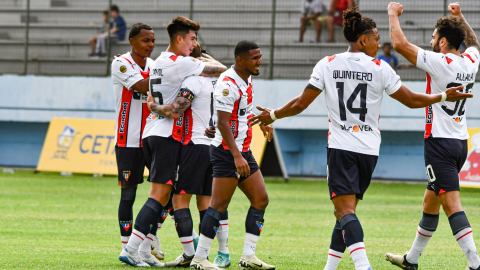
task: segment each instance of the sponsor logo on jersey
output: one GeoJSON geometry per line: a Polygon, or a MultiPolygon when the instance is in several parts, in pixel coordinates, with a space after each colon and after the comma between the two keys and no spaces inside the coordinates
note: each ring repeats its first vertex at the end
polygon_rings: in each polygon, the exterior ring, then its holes
{"type": "Polygon", "coordinates": [[[452,119],[457,123],[460,123],[463,119],[465,117],[456,117],[452,119]]]}
{"type": "Polygon", "coordinates": [[[130,171],[123,171],[123,176],[126,181],[128,181],[129,177],[130,177],[131,173],[130,171]]]}
{"type": "Polygon", "coordinates": [[[256,221],[256,223],[259,229],[260,233],[263,231],[263,223],[262,223],[258,221],[256,221]]]}
{"type": "Polygon", "coordinates": [[[354,133],[361,132],[370,132],[374,130],[368,125],[360,125],[350,126],[348,127],[344,125],[340,125],[341,129],[350,132],[356,132],[354,133]]]}
{"type": "Polygon", "coordinates": [[[121,226],[127,231],[131,228],[132,222],[120,222],[121,226]]]}
{"type": "Polygon", "coordinates": [[[228,89],[224,89],[222,92],[223,96],[228,96],[229,94],[229,90],[228,89]]]}
{"type": "Polygon", "coordinates": [[[76,129],[66,124],[62,132],[58,137],[57,142],[57,149],[54,154],[53,158],[67,159],[67,153],[69,149],[72,144],[76,134],[76,129]]]}
{"type": "Polygon", "coordinates": [[[428,110],[426,120],[426,124],[430,124],[432,123],[433,111],[431,104],[429,107],[428,105],[428,110]]]}
{"type": "Polygon", "coordinates": [[[126,66],[122,65],[119,70],[121,71],[119,72],[125,73],[127,69],[126,66]]]}
{"type": "Polygon", "coordinates": [[[124,133],[124,129],[125,125],[126,115],[129,103],[128,102],[124,102],[122,107],[121,116],[121,123],[119,133],[124,133]]]}

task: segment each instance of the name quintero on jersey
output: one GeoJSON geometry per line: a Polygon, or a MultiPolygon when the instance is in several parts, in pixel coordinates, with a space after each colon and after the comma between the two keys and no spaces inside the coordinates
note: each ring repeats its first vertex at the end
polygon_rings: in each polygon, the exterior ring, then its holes
{"type": "Polygon", "coordinates": [[[357,80],[372,81],[372,73],[362,72],[354,71],[338,70],[334,70],[333,73],[333,78],[336,79],[338,78],[343,79],[352,79],[357,80]]]}

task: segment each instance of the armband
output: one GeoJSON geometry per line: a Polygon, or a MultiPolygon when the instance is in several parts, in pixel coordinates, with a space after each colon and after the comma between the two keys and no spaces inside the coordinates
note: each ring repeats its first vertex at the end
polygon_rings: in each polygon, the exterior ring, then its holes
{"type": "Polygon", "coordinates": [[[189,89],[183,88],[181,89],[180,90],[180,91],[178,95],[178,97],[182,97],[188,99],[186,100],[192,101],[194,97],[194,95],[189,89]]]}

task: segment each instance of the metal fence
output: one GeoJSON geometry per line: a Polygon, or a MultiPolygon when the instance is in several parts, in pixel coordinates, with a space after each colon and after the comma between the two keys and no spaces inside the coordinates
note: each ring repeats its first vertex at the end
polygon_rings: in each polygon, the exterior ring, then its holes
{"type": "MultiPolygon", "coordinates": [[[[127,37],[129,27],[136,22],[149,23],[154,29],[156,37],[156,47],[152,56],[153,60],[167,47],[169,39],[165,28],[169,21],[177,16],[186,16],[200,23],[199,41],[206,50],[220,61],[228,65],[234,64],[233,50],[237,42],[246,39],[254,41],[260,45],[263,56],[260,78],[304,79],[309,77],[315,64],[323,57],[346,51],[348,46],[343,37],[341,25],[333,23],[333,31],[335,42],[327,42],[330,37],[328,22],[328,16],[331,0],[323,0],[324,7],[319,20],[321,27],[320,42],[316,42],[316,20],[310,20],[307,24],[303,42],[299,42],[301,10],[302,0],[244,0],[240,1],[226,0],[148,0],[140,1],[118,0],[89,0],[2,0],[2,6],[0,10],[0,56],[0,73],[59,75],[75,75],[104,76],[108,75],[112,55],[129,51],[130,47],[128,40],[113,42],[108,46],[104,57],[88,57],[92,50],[89,40],[105,29],[102,14],[112,4],[118,5],[121,15],[127,23],[127,37]]],[[[409,41],[426,49],[430,48],[429,42],[437,19],[449,14],[446,9],[448,2],[444,0],[403,0],[404,14],[400,17],[402,26],[409,41]]],[[[389,42],[387,6],[391,0],[355,0],[363,14],[375,20],[381,37],[381,43],[389,42]]],[[[480,0],[467,0],[460,3],[464,15],[475,30],[480,30],[480,0]]],[[[413,67],[407,68],[408,63],[401,55],[393,53],[397,58],[401,69],[397,70],[403,80],[425,80],[425,73],[413,67]]],[[[381,48],[377,55],[384,54],[381,48]]]]}

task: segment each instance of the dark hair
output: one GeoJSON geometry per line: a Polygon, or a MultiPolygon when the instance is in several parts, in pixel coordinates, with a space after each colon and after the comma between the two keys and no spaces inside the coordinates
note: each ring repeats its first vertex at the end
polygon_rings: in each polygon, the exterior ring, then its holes
{"type": "Polygon", "coordinates": [[[452,17],[442,17],[436,23],[435,27],[439,36],[438,41],[442,38],[445,37],[448,43],[448,47],[452,49],[453,48],[458,50],[460,46],[464,40],[466,36],[465,31],[460,20],[456,18],[452,17]]]}
{"type": "Polygon", "coordinates": [[[201,47],[199,43],[198,42],[196,47],[195,47],[190,55],[191,56],[196,58],[201,57],[203,53],[207,54],[206,50],[205,50],[201,47]]]}
{"type": "Polygon", "coordinates": [[[180,35],[184,37],[188,34],[190,30],[192,30],[196,32],[200,30],[200,24],[189,19],[185,17],[179,16],[174,19],[167,25],[167,29],[170,39],[171,42],[174,41],[177,36],[180,35]]]}
{"type": "Polygon", "coordinates": [[[117,5],[112,5],[110,9],[110,11],[117,11],[115,12],[119,13],[119,9],[117,5]]]}
{"type": "Polygon", "coordinates": [[[108,10],[106,10],[102,12],[104,14],[102,15],[107,15],[108,17],[108,10]]]}
{"type": "Polygon", "coordinates": [[[364,16],[357,10],[358,6],[345,11],[343,14],[343,32],[346,39],[350,42],[356,42],[361,35],[366,34],[376,28],[376,23],[370,18],[364,16]]]}
{"type": "Polygon", "coordinates": [[[149,30],[153,30],[152,27],[147,24],[139,22],[140,23],[136,23],[133,25],[132,26],[129,33],[129,39],[136,37],[140,33],[142,29],[149,30]]]}
{"type": "Polygon", "coordinates": [[[388,42],[386,42],[382,45],[382,49],[383,49],[387,46],[390,46],[392,49],[392,44],[388,42]]]}
{"type": "Polygon", "coordinates": [[[239,56],[241,56],[247,53],[249,53],[250,50],[254,49],[258,49],[259,47],[255,42],[244,40],[245,41],[241,41],[236,45],[234,53],[236,59],[239,56]]]}

